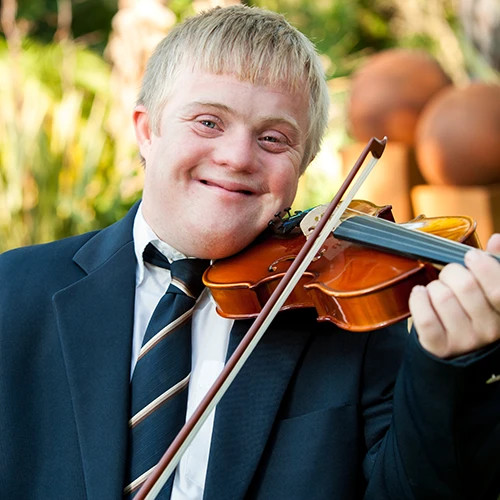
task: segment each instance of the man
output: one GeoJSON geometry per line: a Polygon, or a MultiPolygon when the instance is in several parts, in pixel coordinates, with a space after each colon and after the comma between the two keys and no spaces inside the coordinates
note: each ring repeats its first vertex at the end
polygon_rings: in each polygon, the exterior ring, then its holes
{"type": "MultiPolygon", "coordinates": [[[[0,259],[0,485],[6,498],[39,499],[117,499],[136,491],[151,469],[134,470],[136,448],[130,407],[143,353],[143,339],[155,307],[172,280],[169,271],[143,261],[154,245],[174,264],[184,258],[221,259],[244,249],[263,231],[274,214],[292,203],[300,176],[318,150],[328,111],[327,90],[313,45],[276,14],[240,6],[211,10],[176,27],[158,47],[149,64],[133,118],[146,175],[142,202],[121,221],[104,230],[45,245],[7,252],[0,259]]],[[[484,252],[473,251],[466,255],[466,266],[447,265],[436,282],[415,289],[410,302],[417,333],[408,334],[402,324],[369,333],[354,334],[315,320],[314,312],[305,310],[280,313],[182,460],[165,496],[174,499],[408,499],[496,498],[500,488],[500,383],[495,383],[500,369],[500,265],[484,252]]],[[[196,303],[192,321],[192,364],[186,410],[189,416],[251,323],[220,318],[207,290],[196,303]]],[[[490,240],[489,251],[500,252],[499,235],[490,240]]]]}

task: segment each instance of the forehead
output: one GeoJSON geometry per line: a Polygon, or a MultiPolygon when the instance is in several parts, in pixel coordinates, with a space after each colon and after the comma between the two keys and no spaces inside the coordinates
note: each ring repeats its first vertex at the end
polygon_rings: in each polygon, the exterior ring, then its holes
{"type": "Polygon", "coordinates": [[[177,74],[166,101],[178,101],[179,105],[183,102],[187,104],[200,103],[219,105],[222,109],[240,105],[261,113],[266,113],[266,106],[275,113],[281,110],[283,114],[292,114],[298,117],[304,115],[307,121],[309,117],[310,97],[304,78],[303,86],[298,87],[292,86],[283,81],[274,82],[265,80],[255,81],[244,79],[236,74],[227,72],[218,74],[203,70],[184,67],[177,74]]]}

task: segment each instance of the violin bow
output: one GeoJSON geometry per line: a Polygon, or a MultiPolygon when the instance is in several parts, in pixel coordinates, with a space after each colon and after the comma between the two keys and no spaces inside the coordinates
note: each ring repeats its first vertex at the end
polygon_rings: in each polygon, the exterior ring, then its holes
{"type": "Polygon", "coordinates": [[[324,242],[331,233],[366,178],[382,155],[388,139],[384,137],[381,141],[373,137],[367,144],[338,191],[326,209],[322,217],[293,262],[230,358],[221,373],[153,470],[135,496],[133,500],[154,500],[168,479],[175,470],[181,458],[210,414],[221,399],[239,372],[307,268],[316,256],[324,242]],[[362,169],[368,153],[372,153],[372,157],[366,166],[362,169]],[[345,197],[343,197],[361,169],[361,172],[345,197]]]}

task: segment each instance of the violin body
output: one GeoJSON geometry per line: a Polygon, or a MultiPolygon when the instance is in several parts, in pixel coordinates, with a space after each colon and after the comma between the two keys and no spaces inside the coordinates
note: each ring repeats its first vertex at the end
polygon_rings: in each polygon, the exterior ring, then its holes
{"type": "MultiPolygon", "coordinates": [[[[283,305],[282,309],[315,307],[319,321],[329,321],[344,329],[352,331],[368,331],[384,327],[409,317],[408,299],[412,288],[416,285],[424,285],[437,278],[439,270],[431,263],[370,248],[366,246],[335,238],[333,234],[328,236],[318,255],[310,265],[283,305]]],[[[294,230],[284,235],[267,231],[247,249],[232,257],[215,262],[205,273],[203,281],[211,291],[221,316],[236,319],[252,318],[258,315],[304,244],[306,236],[300,231],[294,230]]],[[[452,217],[426,218],[421,216],[403,225],[416,230],[434,234],[472,246],[479,247],[479,242],[475,234],[475,222],[467,217],[452,217]]],[[[362,213],[387,220],[394,221],[390,206],[379,207],[367,201],[355,200],[350,204],[345,216],[349,218],[349,213],[362,213]]]]}

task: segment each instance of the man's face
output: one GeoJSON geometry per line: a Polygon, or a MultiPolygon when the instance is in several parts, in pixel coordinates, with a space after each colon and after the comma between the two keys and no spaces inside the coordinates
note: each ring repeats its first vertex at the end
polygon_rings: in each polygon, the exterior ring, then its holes
{"type": "Polygon", "coordinates": [[[143,208],[144,217],[159,237],[186,255],[214,259],[229,256],[244,248],[264,229],[275,214],[292,203],[296,192],[308,125],[308,95],[306,90],[292,93],[279,87],[256,85],[242,81],[230,75],[216,75],[204,72],[184,70],[179,76],[172,92],[162,111],[159,137],[151,131],[146,110],[140,106],[135,109],[134,120],[141,153],[146,162],[143,208]]]}

